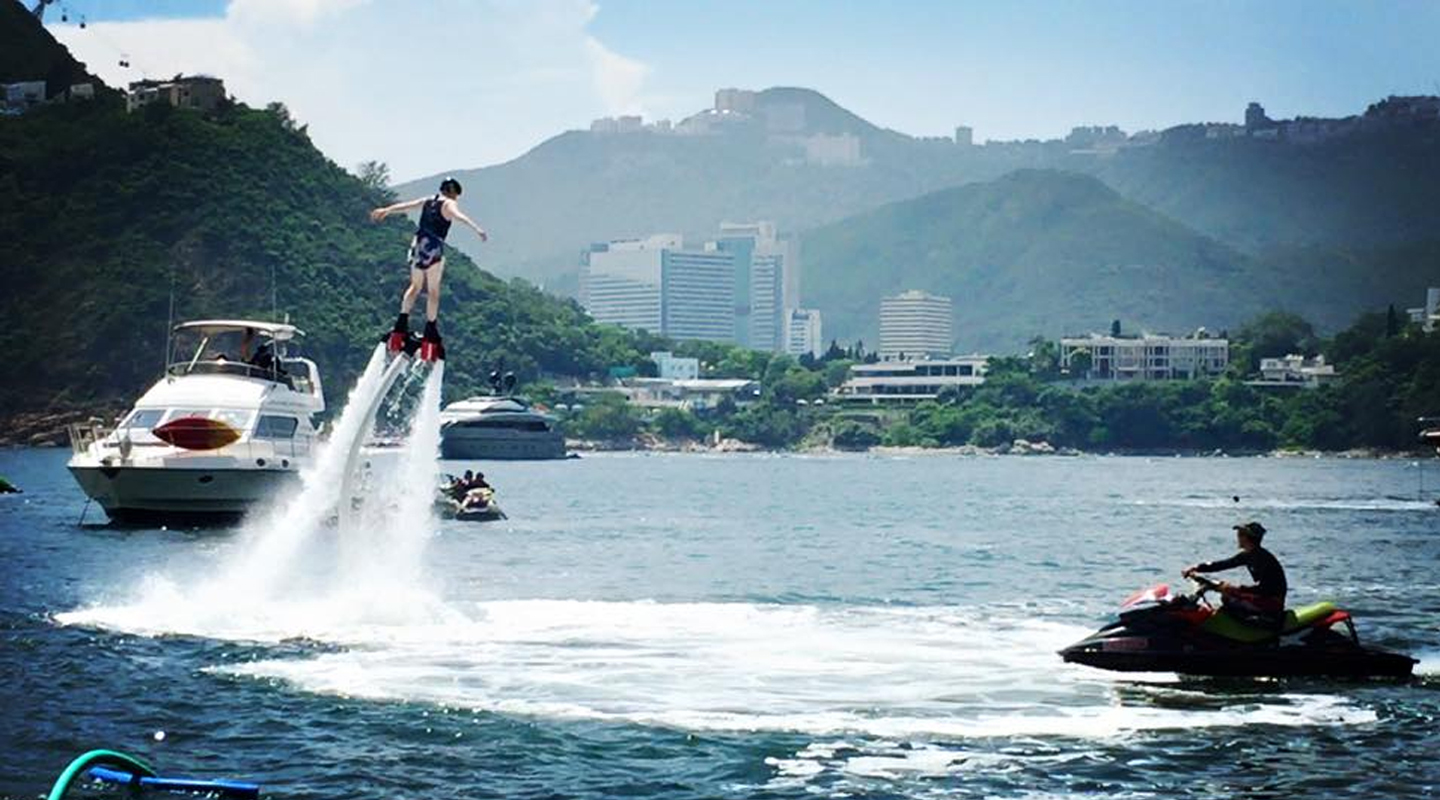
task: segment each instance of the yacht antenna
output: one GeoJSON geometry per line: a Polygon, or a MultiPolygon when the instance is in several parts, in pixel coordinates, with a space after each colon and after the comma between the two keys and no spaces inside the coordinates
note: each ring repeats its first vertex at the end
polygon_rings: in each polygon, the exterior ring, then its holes
{"type": "Polygon", "coordinates": [[[273,260],[270,267],[272,312],[271,319],[278,321],[277,283],[276,280],[276,268],[273,260]]]}
{"type": "Polygon", "coordinates": [[[162,355],[162,376],[168,373],[168,360],[172,343],[171,338],[174,325],[174,317],[175,295],[174,291],[175,277],[173,265],[170,274],[169,301],[168,314],[165,335],[165,343],[162,355]]]}

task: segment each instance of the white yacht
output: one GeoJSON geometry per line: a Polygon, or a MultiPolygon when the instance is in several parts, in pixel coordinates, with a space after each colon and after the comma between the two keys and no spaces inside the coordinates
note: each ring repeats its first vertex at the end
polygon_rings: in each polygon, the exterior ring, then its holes
{"type": "Polygon", "coordinates": [[[112,428],[95,421],[70,427],[73,455],[67,466],[81,487],[116,522],[149,521],[177,517],[235,516],[273,496],[279,485],[295,478],[312,457],[317,431],[312,417],[325,408],[317,365],[290,352],[295,339],[304,333],[289,324],[242,320],[205,320],[182,323],[174,328],[172,353],[164,376],[139,398],[132,409],[112,428]]]}
{"type": "Polygon", "coordinates": [[[562,459],[566,457],[564,437],[555,426],[555,418],[536,410],[519,397],[497,395],[473,397],[447,405],[441,412],[441,454],[444,459],[478,460],[519,460],[562,459]]]}

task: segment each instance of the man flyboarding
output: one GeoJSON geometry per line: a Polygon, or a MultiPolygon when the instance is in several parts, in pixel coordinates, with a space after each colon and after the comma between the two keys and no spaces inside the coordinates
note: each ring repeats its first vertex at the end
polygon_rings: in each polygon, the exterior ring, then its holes
{"type": "Polygon", "coordinates": [[[387,340],[387,347],[392,353],[401,351],[409,334],[409,313],[422,290],[427,294],[426,319],[420,351],[421,360],[432,361],[443,357],[444,352],[437,324],[440,299],[440,285],[443,274],[445,240],[453,221],[458,220],[471,227],[483,242],[488,239],[487,233],[460,210],[457,200],[463,189],[458,181],[447,177],[441,182],[438,194],[371,210],[371,219],[377,223],[393,213],[421,209],[419,221],[408,255],[410,282],[402,297],[401,310],[394,327],[387,340]]]}

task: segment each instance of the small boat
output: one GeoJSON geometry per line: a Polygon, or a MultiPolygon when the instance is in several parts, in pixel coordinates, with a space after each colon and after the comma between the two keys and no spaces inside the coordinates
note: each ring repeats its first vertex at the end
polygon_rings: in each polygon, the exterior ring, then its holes
{"type": "Polygon", "coordinates": [[[270,499],[310,462],[317,435],[313,417],[325,408],[317,365],[291,351],[302,331],[288,324],[243,320],[201,320],[179,324],[172,332],[173,346],[166,373],[135,402],[134,407],[111,428],[96,420],[69,427],[73,456],[66,465],[84,492],[101,505],[112,521],[124,523],[196,519],[233,518],[270,499]]]}
{"type": "Polygon", "coordinates": [[[495,492],[493,488],[483,487],[470,490],[458,498],[446,487],[439,490],[435,503],[436,510],[443,518],[464,521],[491,521],[507,519],[507,517],[494,498],[495,492]]]}
{"type": "Polygon", "coordinates": [[[1115,671],[1173,672],[1187,675],[1268,677],[1317,676],[1356,678],[1410,676],[1418,660],[1403,654],[1361,645],[1351,615],[1327,601],[1287,611],[1279,631],[1247,624],[1222,609],[1213,608],[1204,598],[1206,593],[1219,588],[1216,582],[1196,575],[1198,590],[1192,594],[1176,594],[1163,584],[1135,593],[1122,604],[1118,620],[1059,652],[1064,661],[1115,671]]]}
{"type": "Polygon", "coordinates": [[[441,453],[443,458],[461,460],[534,460],[566,458],[564,435],[556,428],[555,417],[537,410],[521,397],[503,395],[473,397],[447,405],[441,412],[441,453]]]}

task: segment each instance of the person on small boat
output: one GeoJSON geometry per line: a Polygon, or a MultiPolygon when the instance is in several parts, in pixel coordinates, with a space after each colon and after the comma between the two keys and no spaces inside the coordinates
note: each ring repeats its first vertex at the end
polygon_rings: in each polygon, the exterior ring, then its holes
{"type": "Polygon", "coordinates": [[[444,263],[445,241],[453,220],[458,220],[472,228],[482,241],[489,239],[487,233],[461,211],[457,201],[463,190],[457,179],[447,177],[441,183],[437,194],[428,198],[419,198],[372,210],[370,214],[372,220],[378,222],[395,213],[421,208],[419,222],[410,247],[407,261],[410,273],[410,282],[402,297],[401,310],[389,339],[389,349],[399,351],[409,331],[409,314],[422,290],[427,294],[426,321],[422,340],[438,347],[440,339],[437,323],[444,263]]]}
{"type": "Polygon", "coordinates": [[[1223,608],[1242,621],[1277,629],[1282,624],[1288,584],[1283,567],[1275,556],[1261,545],[1266,530],[1259,522],[1251,521],[1234,527],[1240,552],[1230,558],[1193,565],[1184,569],[1181,574],[1187,578],[1199,573],[1219,572],[1243,566],[1248,570],[1255,584],[1248,586],[1237,586],[1224,581],[1219,582],[1223,608]]]}
{"type": "Polygon", "coordinates": [[[473,479],[473,471],[467,469],[462,476],[454,477],[446,488],[446,494],[458,501],[462,500],[468,491],[473,479]]]}

